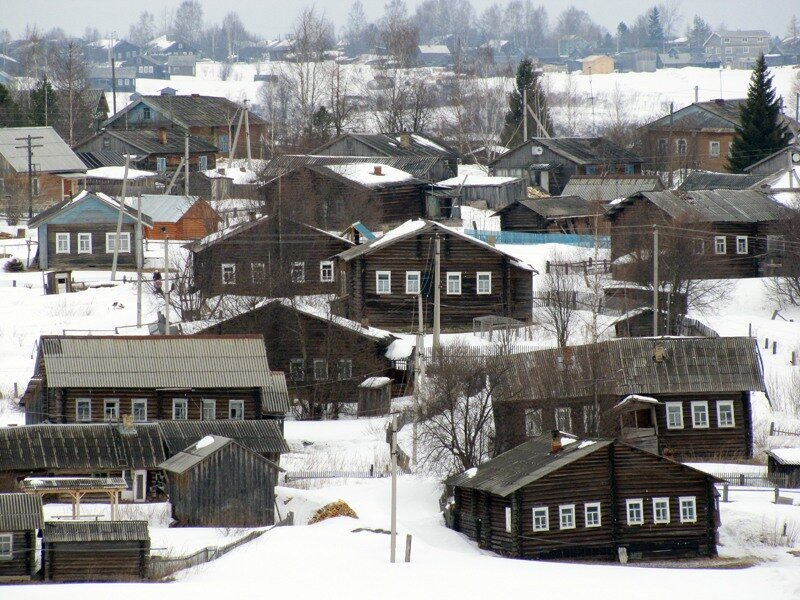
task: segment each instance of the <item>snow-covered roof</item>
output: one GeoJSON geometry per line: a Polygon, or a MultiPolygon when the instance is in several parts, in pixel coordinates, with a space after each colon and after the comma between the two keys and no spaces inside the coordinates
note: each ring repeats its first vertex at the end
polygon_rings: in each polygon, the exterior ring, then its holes
{"type": "MultiPolygon", "coordinates": [[[[87,170],[86,174],[87,178],[93,178],[122,181],[124,178],[125,166],[107,166],[93,169],[87,170]]],[[[150,177],[155,177],[157,173],[133,169],[129,167],[127,176],[128,180],[135,180],[150,177]]]]}
{"type": "MultiPolygon", "coordinates": [[[[144,194],[141,197],[141,205],[143,214],[148,215],[154,222],[160,222],[175,223],[198,201],[198,196],[162,195],[144,194]]],[[[129,206],[134,210],[138,210],[138,199],[133,197],[128,197],[125,204],[129,206]]]]}
{"type": "Polygon", "coordinates": [[[347,179],[367,187],[377,187],[392,183],[397,183],[409,181],[416,179],[409,173],[388,165],[377,165],[370,163],[349,163],[351,164],[333,165],[328,165],[323,167],[347,179]],[[376,175],[376,166],[380,169],[380,175],[376,175]]]}
{"type": "Polygon", "coordinates": [[[365,388],[380,388],[390,384],[392,382],[391,378],[387,377],[374,377],[370,377],[364,380],[358,387],[365,388]]]}
{"type": "Polygon", "coordinates": [[[449,55],[451,54],[449,48],[445,45],[419,45],[418,48],[420,53],[425,54],[444,54],[449,55]]]}
{"type": "Polygon", "coordinates": [[[767,454],[773,457],[778,462],[783,465],[800,465],[800,448],[775,448],[767,451],[767,454]]]}
{"type": "Polygon", "coordinates": [[[634,394],[632,394],[627,396],[615,405],[615,408],[620,408],[628,405],[634,403],[643,403],[647,404],[658,405],[662,403],[656,399],[649,396],[634,394]]]}
{"type": "Polygon", "coordinates": [[[437,183],[439,186],[455,188],[461,186],[468,187],[498,186],[517,181],[520,179],[515,177],[492,176],[486,175],[468,174],[466,175],[461,175],[444,180],[437,183]]]}

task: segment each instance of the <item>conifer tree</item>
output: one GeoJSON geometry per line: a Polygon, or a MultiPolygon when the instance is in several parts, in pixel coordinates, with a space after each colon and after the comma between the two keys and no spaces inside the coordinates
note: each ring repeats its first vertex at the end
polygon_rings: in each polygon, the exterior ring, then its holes
{"type": "Polygon", "coordinates": [[[753,71],[746,101],[740,108],[740,121],[736,126],[727,169],[732,172],[740,173],[748,166],[787,146],[790,136],[786,124],[782,122],[782,99],[776,96],[776,92],[773,86],[773,77],[769,75],[763,53],[757,60],[753,71]]]}
{"type": "MultiPolygon", "coordinates": [[[[523,92],[527,89],[527,104],[535,114],[547,133],[553,135],[553,126],[541,80],[541,72],[534,70],[531,59],[525,58],[519,63],[516,75],[516,88],[509,96],[509,109],[505,118],[505,124],[501,137],[501,143],[508,147],[515,147],[524,141],[523,110],[523,92]]],[[[544,135],[541,128],[529,112],[528,119],[528,138],[544,135]]]]}
{"type": "Polygon", "coordinates": [[[58,110],[56,96],[53,88],[46,75],[30,93],[31,104],[29,115],[29,121],[32,126],[41,126],[52,125],[58,115],[58,110]]]}
{"type": "Polygon", "coordinates": [[[663,45],[664,39],[664,33],[659,10],[657,6],[655,6],[647,13],[647,33],[649,46],[659,48],[663,45]]]}

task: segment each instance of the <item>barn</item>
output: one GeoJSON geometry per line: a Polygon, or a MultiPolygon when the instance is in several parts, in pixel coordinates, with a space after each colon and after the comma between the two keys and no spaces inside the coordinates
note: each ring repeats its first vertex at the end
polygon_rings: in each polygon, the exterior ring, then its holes
{"type": "Polygon", "coordinates": [[[0,582],[9,581],[28,580],[34,577],[37,571],[36,558],[36,549],[37,531],[43,528],[42,498],[21,493],[0,494],[0,582]]]}

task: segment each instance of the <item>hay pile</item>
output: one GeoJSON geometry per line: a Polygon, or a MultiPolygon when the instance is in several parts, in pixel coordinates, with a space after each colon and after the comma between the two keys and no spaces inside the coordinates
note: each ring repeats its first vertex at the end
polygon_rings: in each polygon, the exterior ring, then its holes
{"type": "Polygon", "coordinates": [[[359,518],[353,509],[343,500],[338,500],[328,504],[317,510],[307,523],[313,524],[332,518],[343,516],[355,518],[359,518]]]}

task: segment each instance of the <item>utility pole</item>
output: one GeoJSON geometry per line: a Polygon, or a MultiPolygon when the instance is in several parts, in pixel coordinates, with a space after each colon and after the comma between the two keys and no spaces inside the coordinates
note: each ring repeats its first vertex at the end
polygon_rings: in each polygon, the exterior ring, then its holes
{"type": "MultiPolygon", "coordinates": [[[[244,110],[242,110],[239,115],[239,117],[233,141],[229,148],[229,163],[232,161],[235,155],[235,152],[241,130],[242,125],[244,116],[244,110]]],[[[230,167],[233,166],[229,164],[229,168],[230,167]]]]}
{"type": "Polygon", "coordinates": [[[185,151],[184,155],[185,163],[185,196],[188,197],[189,195],[189,133],[188,130],[185,134],[185,151]]]}
{"type": "Polygon", "coordinates": [[[415,412],[414,419],[412,423],[412,462],[416,467],[417,461],[417,417],[419,414],[419,396],[424,376],[424,329],[423,306],[421,282],[420,283],[420,290],[418,294],[418,330],[416,343],[415,362],[414,403],[415,412]]]}
{"type": "Polygon", "coordinates": [[[169,272],[169,238],[165,228],[161,228],[164,233],[164,286],[165,308],[164,312],[165,320],[165,328],[164,335],[169,335],[170,331],[170,295],[169,272]]]}
{"type": "Polygon", "coordinates": [[[441,296],[440,284],[441,258],[440,254],[441,248],[441,241],[438,234],[436,234],[435,241],[434,279],[434,310],[433,333],[433,339],[432,350],[434,356],[438,355],[440,348],[440,341],[441,325],[440,321],[441,303],[440,294],[441,296]]]}
{"type": "Polygon", "coordinates": [[[250,132],[249,123],[249,113],[248,100],[244,99],[244,123],[246,140],[247,160],[247,165],[248,169],[251,168],[252,157],[251,144],[250,132]]]}
{"type": "Polygon", "coordinates": [[[397,526],[396,524],[397,502],[397,416],[393,414],[389,428],[392,466],[391,467],[391,511],[390,534],[390,563],[396,563],[396,546],[397,526]]]}
{"type": "Polygon", "coordinates": [[[668,164],[669,171],[668,176],[668,185],[671,190],[673,186],[673,157],[674,153],[672,149],[673,137],[674,113],[674,103],[670,102],[670,123],[667,151],[669,157],[668,164]]]}
{"type": "Polygon", "coordinates": [[[523,92],[523,142],[528,140],[527,113],[528,115],[527,102],[527,87],[523,87],[523,92]]]}
{"type": "Polygon", "coordinates": [[[123,215],[127,188],[127,184],[130,156],[130,155],[126,153],[121,196],[118,200],[119,204],[113,256],[112,263],[112,270],[111,279],[113,282],[116,278],[116,274],[118,263],[118,258],[121,234],[123,215]]]}
{"type": "Polygon", "coordinates": [[[699,87],[700,86],[696,85],[694,87],[694,101],[695,103],[699,102],[699,87]]]}
{"type": "Polygon", "coordinates": [[[143,247],[142,211],[141,200],[141,190],[137,197],[137,222],[136,226],[137,230],[136,253],[137,269],[137,327],[141,327],[142,323],[142,291],[143,247]]]}
{"type": "Polygon", "coordinates": [[[658,328],[659,314],[659,277],[658,266],[659,250],[658,227],[655,223],[653,226],[653,312],[653,333],[654,337],[658,336],[659,326],[658,328]]]}
{"type": "Polygon", "coordinates": [[[16,149],[26,149],[28,158],[28,215],[29,219],[33,217],[33,165],[32,161],[33,155],[33,148],[42,148],[44,144],[32,144],[33,140],[39,140],[43,139],[43,136],[31,136],[30,134],[24,137],[15,138],[16,141],[22,141],[26,144],[19,146],[15,146],[16,149]]]}
{"type": "Polygon", "coordinates": [[[111,65],[112,83],[112,96],[113,114],[116,114],[117,110],[116,97],[116,84],[115,71],[114,42],[116,36],[116,32],[114,31],[111,38],[109,48],[109,56],[111,65]]]}

